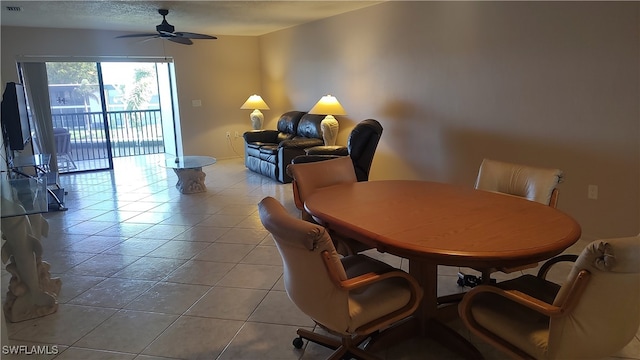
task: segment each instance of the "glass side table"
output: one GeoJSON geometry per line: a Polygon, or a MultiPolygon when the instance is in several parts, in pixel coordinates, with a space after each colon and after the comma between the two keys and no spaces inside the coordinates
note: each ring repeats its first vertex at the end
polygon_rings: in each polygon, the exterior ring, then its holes
{"type": "Polygon", "coordinates": [[[178,157],[167,157],[161,165],[162,166],[173,169],[178,177],[178,181],[176,187],[182,194],[189,194],[203,192],[207,191],[204,182],[206,175],[202,170],[202,167],[212,165],[216,163],[216,159],[208,156],[180,156],[178,157]]]}

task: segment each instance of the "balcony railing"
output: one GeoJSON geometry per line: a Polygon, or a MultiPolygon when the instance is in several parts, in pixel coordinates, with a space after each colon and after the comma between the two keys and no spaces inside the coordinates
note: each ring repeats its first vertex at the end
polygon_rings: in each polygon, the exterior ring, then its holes
{"type": "MultiPolygon", "coordinates": [[[[164,148],[162,120],[160,110],[138,110],[134,111],[113,111],[107,112],[107,120],[112,157],[120,157],[164,153],[164,148]]],[[[84,112],[80,113],[52,114],[53,128],[67,128],[71,134],[71,156],[74,161],[83,160],[90,160],[107,159],[107,137],[105,132],[104,123],[101,112],[84,112]]]]}

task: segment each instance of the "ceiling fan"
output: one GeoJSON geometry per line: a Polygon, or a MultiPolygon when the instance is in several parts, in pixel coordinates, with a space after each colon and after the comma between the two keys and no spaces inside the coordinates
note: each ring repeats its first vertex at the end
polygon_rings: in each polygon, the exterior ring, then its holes
{"type": "Polygon", "coordinates": [[[164,17],[162,23],[156,26],[157,33],[134,34],[118,36],[115,38],[124,38],[145,37],[166,39],[167,40],[186,45],[192,45],[193,43],[190,39],[217,39],[217,37],[208,35],[186,32],[175,32],[175,27],[167,22],[166,20],[169,10],[165,9],[159,9],[158,13],[164,17]]]}

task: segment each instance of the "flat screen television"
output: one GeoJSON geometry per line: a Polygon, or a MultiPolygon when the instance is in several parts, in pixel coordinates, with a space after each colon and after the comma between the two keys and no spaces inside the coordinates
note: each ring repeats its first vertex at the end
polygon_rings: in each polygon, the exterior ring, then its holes
{"type": "Polygon", "coordinates": [[[10,82],[6,84],[1,105],[1,120],[3,137],[5,144],[12,150],[23,150],[27,141],[29,141],[31,134],[26,100],[23,85],[15,82],[10,82]]]}

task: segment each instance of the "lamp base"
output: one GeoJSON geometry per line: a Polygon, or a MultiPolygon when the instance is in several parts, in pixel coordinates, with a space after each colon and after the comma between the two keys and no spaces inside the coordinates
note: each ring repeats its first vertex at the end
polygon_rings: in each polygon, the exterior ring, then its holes
{"type": "Polygon", "coordinates": [[[263,124],[264,120],[264,116],[261,112],[260,110],[256,109],[250,114],[251,124],[252,122],[252,127],[254,130],[258,130],[262,129],[263,124]]]}
{"type": "Polygon", "coordinates": [[[339,129],[339,124],[335,117],[331,115],[327,115],[321,122],[321,126],[322,134],[325,146],[333,146],[336,142],[339,129]]]}

